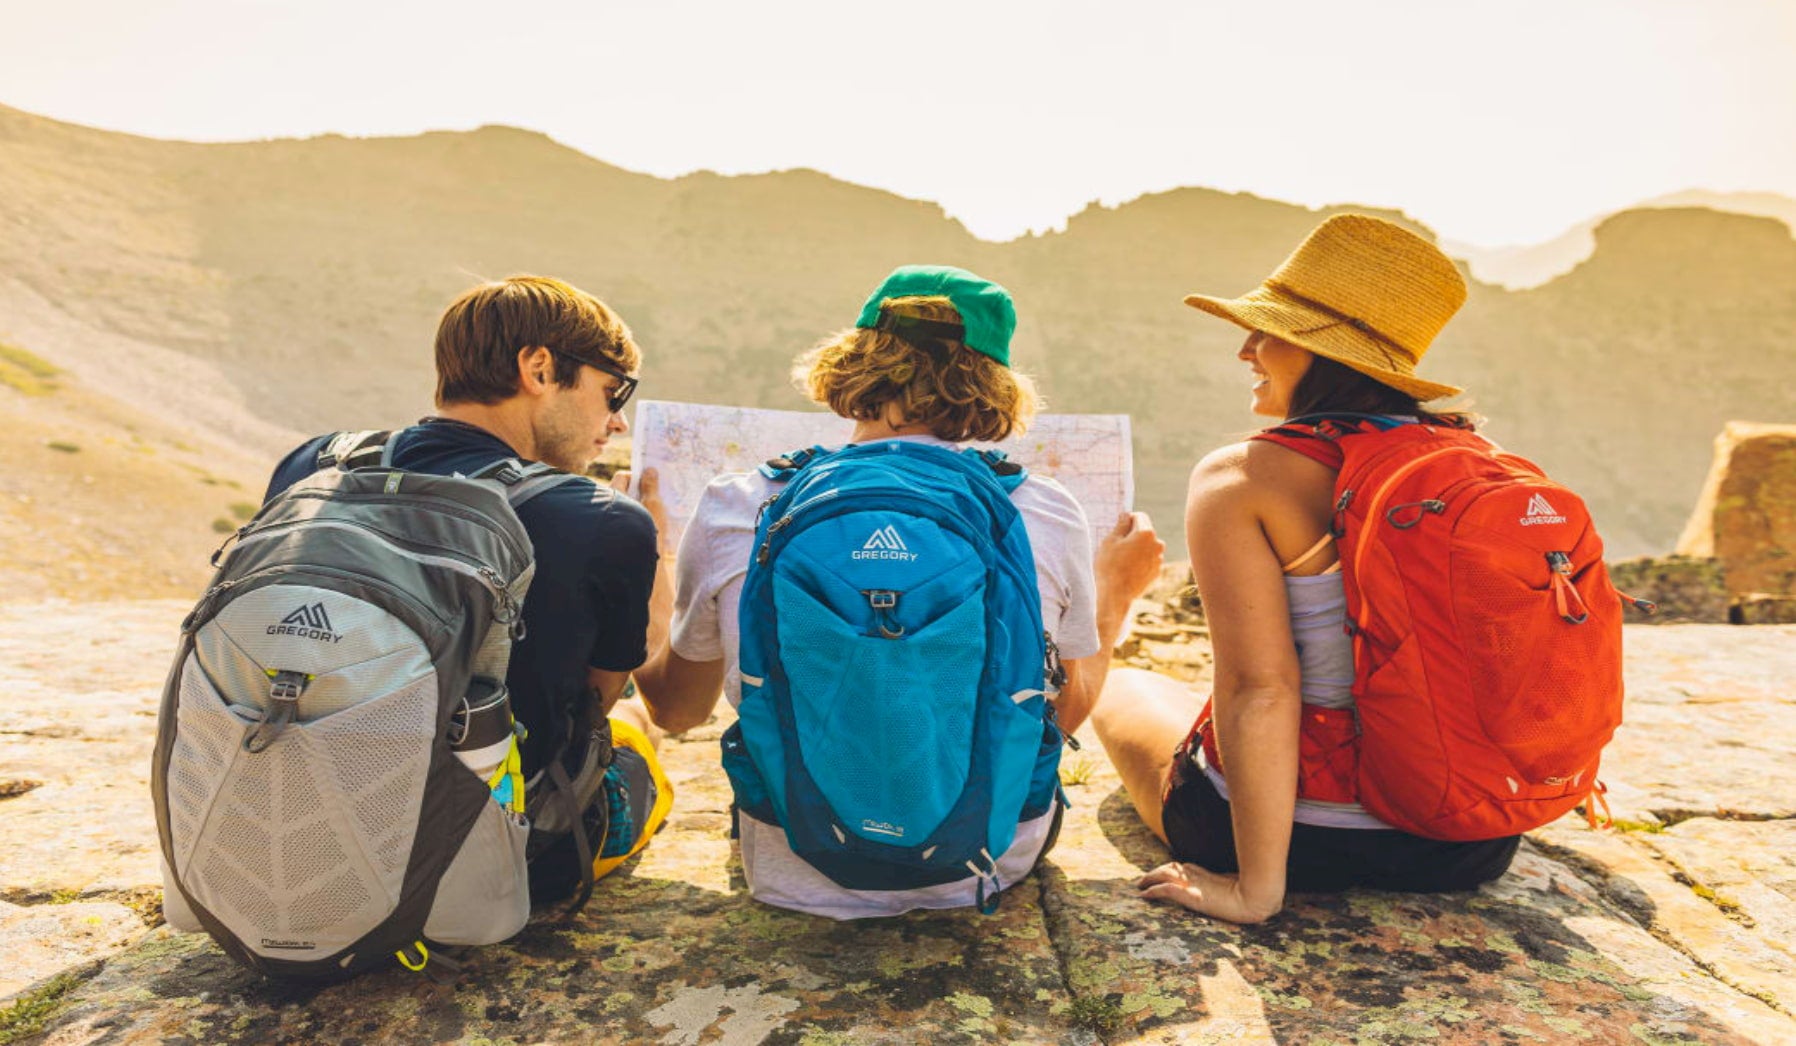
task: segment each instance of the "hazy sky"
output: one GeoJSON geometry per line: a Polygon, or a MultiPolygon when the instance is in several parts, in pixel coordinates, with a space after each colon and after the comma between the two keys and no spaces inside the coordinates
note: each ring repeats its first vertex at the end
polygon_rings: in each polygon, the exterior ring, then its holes
{"type": "Polygon", "coordinates": [[[1540,241],[1591,215],[1681,188],[1796,192],[1796,0],[1263,0],[1088,3],[807,0],[475,3],[464,0],[0,0],[0,103],[71,121],[162,137],[217,141],[336,132],[367,136],[504,123],[536,129],[613,164],[668,177],[701,168],[736,174],[802,166],[939,203],[978,235],[999,239],[1056,225],[1094,199],[1113,205],[1145,192],[1193,184],[1312,204],[1351,202],[1402,208],[1451,239],[1489,245],[1540,241]]]}

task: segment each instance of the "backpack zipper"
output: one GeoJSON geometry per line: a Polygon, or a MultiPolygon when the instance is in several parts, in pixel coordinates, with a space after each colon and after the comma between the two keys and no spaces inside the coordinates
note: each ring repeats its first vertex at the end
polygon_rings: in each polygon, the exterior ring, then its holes
{"type": "Polygon", "coordinates": [[[419,611],[421,616],[448,628],[448,622],[420,600],[384,579],[354,571],[312,565],[296,566],[284,564],[264,567],[239,577],[213,586],[204,592],[193,609],[181,623],[182,634],[192,633],[195,624],[223,594],[232,589],[268,575],[283,573],[294,574],[309,574],[368,584],[396,597],[419,611]]]}
{"type": "MultiPolygon", "coordinates": [[[[440,496],[431,496],[429,510],[473,523],[496,536],[519,558],[531,558],[532,549],[521,548],[510,534],[500,527],[494,525],[489,517],[465,508],[453,499],[440,496]]],[[[379,492],[355,492],[336,490],[302,490],[280,495],[293,499],[301,498],[324,501],[352,501],[416,506],[419,495],[395,496],[379,492]]]]}
{"type": "Polygon", "coordinates": [[[511,595],[509,583],[498,571],[490,567],[447,556],[435,555],[407,548],[377,529],[364,524],[314,518],[275,524],[246,536],[237,542],[233,555],[248,546],[264,539],[304,527],[345,530],[365,535],[377,543],[408,559],[428,565],[440,566],[473,578],[487,588],[499,605],[494,620],[507,626],[514,640],[522,640],[524,631],[521,615],[521,603],[511,595]]]}
{"type": "Polygon", "coordinates": [[[757,563],[763,566],[767,565],[771,555],[770,548],[774,534],[790,525],[797,515],[816,503],[830,499],[839,494],[839,489],[833,488],[819,494],[814,495],[799,503],[770,525],[764,536],[762,544],[757,554],[757,563]]]}

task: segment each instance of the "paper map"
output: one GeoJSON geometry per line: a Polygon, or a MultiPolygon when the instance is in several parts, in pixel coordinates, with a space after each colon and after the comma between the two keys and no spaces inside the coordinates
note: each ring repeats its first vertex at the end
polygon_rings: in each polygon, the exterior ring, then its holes
{"type": "MultiPolygon", "coordinates": [[[[648,400],[638,402],[632,433],[631,470],[639,476],[644,468],[657,468],[673,541],[677,542],[709,480],[723,473],[751,471],[779,454],[817,444],[832,448],[847,443],[854,424],[831,413],[780,410],[648,400]]],[[[1082,504],[1092,528],[1094,542],[1112,527],[1119,513],[1134,504],[1130,418],[1126,415],[1038,414],[1028,433],[993,445],[1035,474],[1057,479],[1082,504]]]]}

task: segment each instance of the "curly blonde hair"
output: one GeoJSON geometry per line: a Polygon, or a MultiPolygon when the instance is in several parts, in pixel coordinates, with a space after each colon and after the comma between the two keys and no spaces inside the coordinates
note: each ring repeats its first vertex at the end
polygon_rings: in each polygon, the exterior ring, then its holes
{"type": "MultiPolygon", "coordinates": [[[[998,441],[1025,431],[1042,404],[1031,379],[958,342],[923,342],[917,345],[885,330],[850,328],[830,336],[793,362],[793,382],[813,401],[826,406],[841,416],[862,422],[884,419],[888,404],[896,404],[903,424],[922,424],[937,438],[950,441],[998,441]]],[[[898,314],[931,321],[959,323],[962,317],[945,296],[891,298],[881,304],[898,314]]]]}

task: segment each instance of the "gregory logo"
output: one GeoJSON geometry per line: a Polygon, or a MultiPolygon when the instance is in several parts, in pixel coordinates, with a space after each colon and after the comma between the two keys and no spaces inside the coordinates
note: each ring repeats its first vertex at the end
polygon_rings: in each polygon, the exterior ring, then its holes
{"type": "Polygon", "coordinates": [[[1541,494],[1534,494],[1527,505],[1526,515],[1519,520],[1521,526],[1551,524],[1561,524],[1566,522],[1566,517],[1558,513],[1541,494]]]}
{"type": "Polygon", "coordinates": [[[909,551],[894,526],[888,525],[872,532],[861,549],[852,553],[852,558],[857,560],[868,559],[892,559],[904,561],[914,561],[919,557],[909,551]]]}
{"type": "Polygon", "coordinates": [[[335,643],[340,642],[343,636],[334,631],[322,602],[297,608],[282,619],[280,623],[267,626],[267,635],[287,635],[335,643]]]}
{"type": "Polygon", "coordinates": [[[862,831],[889,836],[896,838],[902,838],[905,833],[904,827],[876,820],[862,820],[861,825],[862,831]]]}

